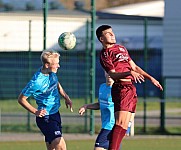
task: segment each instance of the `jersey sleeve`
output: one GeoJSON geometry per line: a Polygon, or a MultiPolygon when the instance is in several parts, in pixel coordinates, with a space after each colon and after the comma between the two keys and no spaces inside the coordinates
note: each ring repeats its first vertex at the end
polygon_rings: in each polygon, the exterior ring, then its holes
{"type": "Polygon", "coordinates": [[[128,61],[132,60],[130,56],[128,50],[127,52],[127,48],[126,50],[128,55],[128,61]]]}
{"type": "Polygon", "coordinates": [[[25,96],[28,97],[32,95],[37,89],[37,86],[34,81],[31,80],[25,87],[22,91],[21,93],[25,96]]]}

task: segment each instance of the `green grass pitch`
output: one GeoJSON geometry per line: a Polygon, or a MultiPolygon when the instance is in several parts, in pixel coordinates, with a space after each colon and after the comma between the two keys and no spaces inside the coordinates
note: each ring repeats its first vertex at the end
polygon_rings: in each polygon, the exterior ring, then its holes
{"type": "MultiPolygon", "coordinates": [[[[165,138],[167,137],[162,138],[158,137],[158,139],[155,135],[155,138],[136,138],[124,139],[122,145],[122,150],[180,150],[181,148],[181,136],[179,137],[177,136],[176,138],[172,137],[165,138]]],[[[41,142],[0,142],[0,149],[3,150],[25,150],[45,150],[46,148],[44,143],[43,141],[41,142]]],[[[66,141],[67,145],[67,149],[70,150],[93,150],[94,142],[94,140],[68,140],[66,141]]]]}

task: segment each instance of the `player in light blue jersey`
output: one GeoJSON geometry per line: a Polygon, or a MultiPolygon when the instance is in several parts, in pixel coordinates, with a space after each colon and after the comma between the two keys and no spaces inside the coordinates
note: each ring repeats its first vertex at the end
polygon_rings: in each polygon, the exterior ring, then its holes
{"type": "Polygon", "coordinates": [[[82,116],[86,109],[91,109],[96,110],[100,109],[101,113],[101,115],[102,127],[100,132],[95,142],[95,145],[94,150],[103,150],[108,149],[109,143],[109,138],[110,134],[115,122],[114,113],[114,104],[112,101],[111,90],[113,82],[114,82],[107,73],[105,73],[106,81],[106,83],[101,84],[99,88],[99,93],[98,102],[96,103],[90,104],[86,104],[81,107],[80,106],[79,112],[82,116]]]}
{"type": "Polygon", "coordinates": [[[59,82],[56,74],[59,67],[60,67],[59,62],[59,57],[60,57],[59,53],[54,51],[48,50],[44,50],[41,55],[42,67],[38,69],[38,71],[34,74],[32,78],[20,94],[18,98],[18,101],[23,107],[36,116],[36,121],[37,125],[43,134],[44,134],[45,138],[46,145],[48,150],[66,150],[66,144],[63,137],[62,136],[62,132],[61,117],[59,112],[60,102],[60,95],[65,99],[65,103],[68,109],[69,106],[71,111],[73,111],[72,106],[72,102],[71,100],[64,90],[59,82]],[[32,95],[36,101],[37,107],[38,108],[36,108],[29,103],[27,99],[32,95]]]}

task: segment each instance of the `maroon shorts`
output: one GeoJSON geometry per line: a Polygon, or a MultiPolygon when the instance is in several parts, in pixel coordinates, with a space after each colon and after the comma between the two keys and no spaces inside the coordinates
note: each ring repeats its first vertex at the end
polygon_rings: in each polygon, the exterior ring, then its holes
{"type": "Polygon", "coordinates": [[[114,103],[114,112],[119,111],[124,111],[135,112],[136,108],[137,99],[136,88],[133,84],[132,82],[121,82],[119,83],[115,82],[112,87],[112,99],[114,103]]]}

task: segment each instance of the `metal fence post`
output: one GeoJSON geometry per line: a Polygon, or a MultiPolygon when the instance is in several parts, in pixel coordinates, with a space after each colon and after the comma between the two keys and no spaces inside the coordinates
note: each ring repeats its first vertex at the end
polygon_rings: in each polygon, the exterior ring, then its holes
{"type": "Polygon", "coordinates": [[[0,136],[1,134],[1,125],[2,127],[1,120],[1,107],[0,110],[0,136]]]}
{"type": "Polygon", "coordinates": [[[43,0],[43,20],[44,18],[43,22],[44,20],[43,25],[43,48],[45,51],[46,47],[46,33],[47,23],[46,25],[47,20],[48,8],[48,0],[43,0]]]}
{"type": "MultiPolygon", "coordinates": [[[[91,68],[90,72],[91,76],[91,103],[94,103],[95,97],[95,59],[96,55],[95,48],[95,19],[96,15],[95,6],[95,0],[91,0],[91,19],[92,17],[91,24],[91,68]]],[[[95,123],[94,112],[92,109],[90,112],[90,134],[93,135],[95,131],[94,126],[95,123]]]]}
{"type": "MultiPolygon", "coordinates": [[[[86,92],[85,103],[87,104],[89,102],[90,98],[89,94],[90,86],[90,75],[89,71],[90,67],[90,60],[89,53],[90,55],[89,42],[89,23],[90,23],[87,19],[86,24],[86,50],[85,54],[86,60],[86,92]]],[[[88,128],[86,127],[88,127],[87,122],[88,118],[88,114],[86,110],[85,115],[85,117],[84,128],[86,132],[88,128]]]]}
{"type": "Polygon", "coordinates": [[[162,79],[163,90],[164,89],[162,93],[161,94],[160,110],[160,130],[163,134],[165,131],[165,95],[166,87],[165,82],[166,78],[164,76],[162,79]]]}
{"type": "MultiPolygon", "coordinates": [[[[29,64],[28,69],[28,73],[29,79],[31,77],[31,73],[32,69],[31,68],[31,58],[32,58],[31,54],[32,56],[31,51],[31,20],[29,20],[29,45],[28,58],[29,62],[28,60],[28,66],[29,64]]],[[[31,130],[30,123],[30,113],[28,110],[27,117],[27,130],[30,131],[31,130]]],[[[29,104],[31,100],[30,99],[29,97],[28,100],[29,104]]]]}
{"type": "MultiPolygon", "coordinates": [[[[147,73],[147,55],[148,51],[147,44],[147,18],[144,18],[144,69],[147,73]]],[[[143,104],[144,108],[143,124],[144,124],[143,130],[146,134],[146,122],[147,118],[146,113],[147,109],[147,105],[146,101],[147,93],[146,81],[142,84],[144,84],[143,88],[144,94],[144,100],[143,104]]]]}

